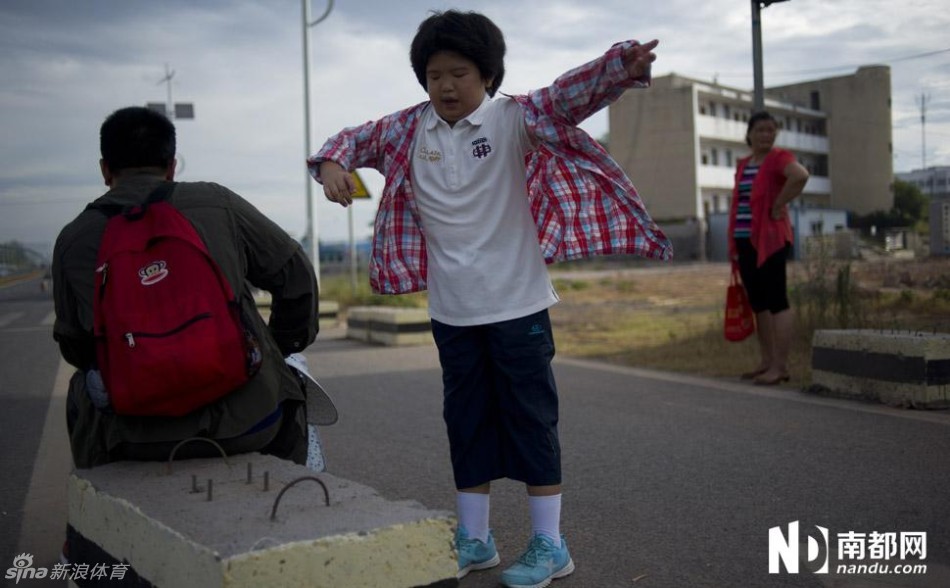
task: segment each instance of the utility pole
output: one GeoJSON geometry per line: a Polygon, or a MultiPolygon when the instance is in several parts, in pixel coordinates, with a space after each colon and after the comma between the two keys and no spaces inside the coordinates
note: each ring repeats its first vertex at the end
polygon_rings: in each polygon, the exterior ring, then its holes
{"type": "MultiPolygon", "coordinates": [[[[170,68],[167,62],[165,65],[165,75],[158,81],[156,85],[167,84],[167,95],[165,103],[155,102],[150,102],[146,103],[146,108],[164,115],[170,120],[189,119],[194,119],[194,103],[174,103],[172,97],[172,80],[176,72],[170,68]]],[[[176,155],[177,164],[175,174],[180,177],[184,174],[185,166],[185,161],[180,151],[176,155]]]]}
{"type": "Polygon", "coordinates": [[[920,108],[921,134],[922,147],[921,151],[922,159],[922,169],[926,171],[926,134],[925,130],[926,120],[926,111],[927,105],[930,100],[930,95],[921,94],[916,98],[920,108]]]}
{"type": "Polygon", "coordinates": [[[172,97],[172,80],[176,72],[170,69],[167,63],[165,65],[165,75],[157,84],[167,84],[167,97],[165,103],[151,102],[147,103],[146,107],[150,109],[163,114],[171,120],[182,119],[194,119],[194,103],[174,103],[172,97]]]}
{"type": "MultiPolygon", "coordinates": [[[[334,0],[328,0],[328,5],[324,13],[315,20],[311,21],[311,0],[301,0],[302,12],[303,62],[305,158],[311,155],[310,130],[310,88],[309,75],[310,29],[327,18],[333,8],[334,0]]],[[[307,254],[310,258],[314,269],[318,284],[320,280],[320,267],[318,237],[318,226],[312,192],[313,179],[309,176],[309,170],[306,170],[306,199],[307,227],[305,236],[308,246],[307,254]]]]}
{"type": "Polygon", "coordinates": [[[167,62],[165,65],[165,76],[157,84],[166,83],[167,87],[166,115],[170,118],[174,118],[174,104],[172,98],[172,85],[171,81],[175,73],[173,69],[171,71],[167,62]]]}
{"type": "Polygon", "coordinates": [[[763,70],[762,44],[761,27],[761,9],[777,2],[783,2],[788,0],[752,0],[752,25],[753,47],[754,87],[754,97],[753,110],[757,112],[764,110],[764,93],[763,70]]]}

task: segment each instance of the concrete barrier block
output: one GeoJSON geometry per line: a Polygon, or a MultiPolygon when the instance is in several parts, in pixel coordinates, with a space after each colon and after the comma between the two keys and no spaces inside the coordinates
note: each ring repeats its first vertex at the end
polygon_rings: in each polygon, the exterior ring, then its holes
{"type": "MultiPolygon", "coordinates": [[[[318,317],[319,321],[334,322],[338,321],[339,307],[339,302],[332,300],[319,300],[319,312],[318,317]]],[[[264,291],[258,291],[254,296],[255,304],[263,316],[268,316],[271,308],[272,298],[270,292],[264,291]]]]}
{"type": "Polygon", "coordinates": [[[426,310],[419,308],[385,307],[350,307],[347,316],[347,337],[364,341],[386,345],[419,345],[432,343],[430,319],[426,310]]]}
{"type": "Polygon", "coordinates": [[[812,345],[812,380],[816,390],[834,395],[881,402],[889,405],[931,409],[950,408],[950,335],[938,333],[877,331],[873,330],[820,330],[815,332],[812,345]]]}
{"type": "Polygon", "coordinates": [[[330,321],[334,322],[337,321],[339,312],[339,304],[337,301],[329,300],[321,300],[319,304],[319,312],[318,316],[320,321],[330,321]]]}
{"type": "Polygon", "coordinates": [[[69,479],[70,556],[74,563],[128,564],[127,582],[141,581],[156,586],[208,588],[235,588],[267,586],[358,587],[455,587],[457,565],[452,548],[455,521],[450,513],[429,510],[415,501],[388,501],[369,487],[324,473],[317,474],[303,467],[268,455],[246,454],[223,459],[205,459],[176,462],[170,474],[163,463],[121,462],[87,470],[75,470],[69,479]],[[248,483],[247,464],[251,466],[252,481],[248,483]],[[269,486],[264,490],[264,472],[269,486]]]}

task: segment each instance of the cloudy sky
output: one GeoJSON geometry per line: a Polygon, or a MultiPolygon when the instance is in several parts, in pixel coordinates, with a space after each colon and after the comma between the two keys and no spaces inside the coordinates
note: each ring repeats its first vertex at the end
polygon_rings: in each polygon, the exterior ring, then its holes
{"type": "MultiPolygon", "coordinates": [[[[196,119],[177,121],[181,180],[212,180],[233,188],[298,238],[306,229],[301,1],[288,0],[2,0],[0,12],[0,242],[51,243],[62,226],[104,190],[98,170],[98,129],[103,119],[116,108],[166,100],[165,66],[174,71],[171,87],[173,101],[194,103],[196,119]]],[[[327,19],[311,29],[311,142],[313,150],[339,129],[373,119],[426,98],[409,66],[408,47],[417,26],[430,10],[454,8],[484,12],[504,30],[508,44],[503,91],[514,94],[546,85],[565,70],[599,55],[617,40],[660,38],[654,76],[673,72],[744,89],[752,89],[751,4],[749,0],[587,0],[580,2],[564,0],[338,0],[327,19]]],[[[920,100],[927,97],[926,165],[950,165],[950,15],[944,0],[791,0],[763,9],[765,86],[849,74],[863,64],[887,64],[892,68],[894,171],[917,169],[922,164],[920,100]]],[[[319,239],[346,240],[347,212],[325,201],[320,186],[313,185],[319,239]]],[[[382,185],[381,175],[367,170],[361,173],[374,199],[357,202],[353,210],[356,238],[366,237],[382,185]]],[[[606,111],[582,124],[596,138],[607,133],[606,111]]],[[[324,12],[327,0],[312,0],[314,18],[324,12]]]]}

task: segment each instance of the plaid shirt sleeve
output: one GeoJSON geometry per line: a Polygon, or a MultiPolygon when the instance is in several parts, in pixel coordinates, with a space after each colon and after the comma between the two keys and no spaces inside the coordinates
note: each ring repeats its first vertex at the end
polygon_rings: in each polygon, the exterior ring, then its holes
{"type": "Polygon", "coordinates": [[[551,86],[524,96],[513,96],[524,108],[526,125],[539,142],[539,149],[529,155],[527,177],[530,204],[538,227],[539,239],[547,263],[599,255],[631,254],[649,258],[667,260],[672,258],[672,245],[650,217],[630,179],[597,141],[575,125],[618,98],[626,89],[649,87],[649,76],[631,80],[622,64],[622,51],[636,42],[629,41],[615,45],[603,56],[563,74],[551,86]]]}
{"type": "Polygon", "coordinates": [[[319,163],[330,159],[351,171],[359,167],[371,167],[384,174],[385,184],[374,223],[373,244],[369,267],[370,283],[374,292],[384,294],[399,294],[425,290],[427,261],[424,237],[410,181],[411,146],[416,124],[427,103],[423,103],[362,125],[345,129],[328,140],[317,153],[307,160],[309,172],[319,182],[319,163]]]}
{"type": "Polygon", "coordinates": [[[326,141],[319,151],[307,159],[307,164],[310,175],[318,182],[322,183],[319,171],[320,164],[325,161],[334,161],[350,172],[359,167],[366,167],[378,169],[379,160],[378,156],[381,137],[384,135],[387,124],[386,118],[378,121],[371,121],[359,126],[346,128],[326,141]]]}

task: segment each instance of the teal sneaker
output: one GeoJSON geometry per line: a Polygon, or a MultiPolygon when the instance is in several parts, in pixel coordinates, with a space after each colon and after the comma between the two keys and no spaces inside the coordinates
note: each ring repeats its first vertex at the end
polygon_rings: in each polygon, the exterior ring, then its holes
{"type": "Polygon", "coordinates": [[[557,548],[549,537],[539,534],[535,534],[528,547],[515,564],[503,572],[501,579],[503,584],[509,588],[543,588],[549,585],[553,579],[562,578],[572,573],[575,568],[563,536],[561,536],[561,546],[557,548]]]}
{"type": "Polygon", "coordinates": [[[498,565],[500,561],[491,531],[488,534],[487,542],[483,542],[477,539],[469,538],[466,528],[459,525],[456,533],[455,542],[456,551],[458,556],[458,566],[457,579],[461,579],[471,571],[488,569],[498,565]]]}

